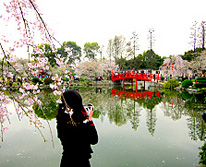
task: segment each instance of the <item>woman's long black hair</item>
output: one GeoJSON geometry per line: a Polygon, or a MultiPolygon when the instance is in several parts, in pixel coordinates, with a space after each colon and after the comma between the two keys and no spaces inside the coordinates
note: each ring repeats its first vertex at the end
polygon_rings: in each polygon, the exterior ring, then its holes
{"type": "Polygon", "coordinates": [[[86,119],[87,115],[82,103],[82,98],[80,94],[75,90],[66,90],[61,97],[62,104],[61,102],[59,105],[59,107],[56,116],[56,118],[63,117],[65,113],[65,110],[68,108],[73,110],[72,119],[76,122],[80,122],[86,119]]]}

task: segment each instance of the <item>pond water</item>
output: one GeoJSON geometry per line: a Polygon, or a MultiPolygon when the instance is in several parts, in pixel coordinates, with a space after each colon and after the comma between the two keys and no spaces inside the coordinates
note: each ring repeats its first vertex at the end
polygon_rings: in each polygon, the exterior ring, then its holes
{"type": "MultiPolygon", "coordinates": [[[[94,151],[91,163],[93,167],[175,167],[190,167],[198,165],[200,159],[199,155],[200,149],[205,143],[206,133],[206,125],[201,117],[201,113],[205,110],[206,106],[201,101],[201,96],[190,94],[186,92],[163,92],[156,90],[134,92],[130,89],[121,90],[121,88],[98,88],[94,87],[89,89],[81,88],[78,89],[83,98],[84,104],[92,103],[95,107],[94,118],[94,122],[100,139],[98,144],[92,147],[94,151]]],[[[56,133],[56,121],[54,117],[57,107],[54,103],[55,99],[52,94],[45,92],[41,96],[46,114],[48,118],[52,133],[50,131],[47,121],[42,118],[43,125],[42,132],[47,140],[45,143],[41,135],[34,125],[30,125],[29,120],[25,115],[17,115],[12,104],[8,105],[12,114],[6,124],[9,129],[4,133],[3,142],[1,142],[0,159],[0,166],[3,167],[58,167],[61,159],[62,147],[56,133]]],[[[39,113],[36,109],[36,114],[40,117],[44,117],[39,113]]]]}

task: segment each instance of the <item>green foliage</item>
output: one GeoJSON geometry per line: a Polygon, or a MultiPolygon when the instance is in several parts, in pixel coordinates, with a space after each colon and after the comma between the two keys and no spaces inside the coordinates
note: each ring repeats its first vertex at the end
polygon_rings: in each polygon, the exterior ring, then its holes
{"type": "Polygon", "coordinates": [[[156,54],[155,53],[153,50],[148,50],[148,51],[143,53],[143,59],[145,66],[145,68],[150,68],[156,70],[158,70],[161,65],[162,65],[164,60],[162,59],[164,58],[160,58],[162,57],[156,54]]]}
{"type": "Polygon", "coordinates": [[[53,90],[50,88],[45,88],[44,87],[43,92],[47,94],[53,93],[53,90]]]}
{"type": "Polygon", "coordinates": [[[195,94],[195,98],[196,102],[200,104],[204,103],[206,95],[206,92],[204,91],[200,91],[199,93],[199,91],[195,94]]]}
{"type": "Polygon", "coordinates": [[[57,48],[57,53],[61,55],[60,57],[63,58],[63,57],[67,57],[68,53],[64,50],[67,48],[71,49],[72,50],[72,54],[74,55],[73,57],[69,57],[69,59],[68,63],[72,63],[73,61],[77,59],[77,60],[81,60],[80,59],[82,55],[81,51],[81,47],[76,44],[76,42],[72,41],[66,41],[68,42],[63,42],[62,46],[59,48],[57,48]]]}
{"type": "Polygon", "coordinates": [[[45,89],[43,93],[38,96],[42,103],[41,105],[41,109],[39,105],[35,105],[31,108],[33,108],[36,115],[41,118],[50,120],[54,119],[59,106],[56,102],[56,101],[59,97],[60,96],[55,96],[53,93],[49,92],[53,90],[50,89],[45,89]]]}
{"type": "MultiPolygon", "coordinates": [[[[119,66],[120,69],[127,69],[129,68],[125,66],[126,62],[126,58],[120,57],[122,58],[116,58],[116,62],[119,66]]],[[[131,68],[131,67],[130,66],[130,68],[131,68]]]]}
{"type": "Polygon", "coordinates": [[[97,42],[91,42],[93,43],[87,42],[84,44],[84,49],[83,49],[86,54],[85,57],[89,58],[90,59],[94,59],[95,58],[100,47],[97,42]]]}
{"type": "Polygon", "coordinates": [[[198,77],[197,80],[197,82],[206,81],[206,77],[198,77]]]}
{"type": "Polygon", "coordinates": [[[200,159],[199,163],[202,164],[206,165],[206,143],[204,143],[204,145],[200,148],[198,148],[202,150],[199,152],[199,154],[200,159]]]}
{"type": "Polygon", "coordinates": [[[163,58],[155,53],[153,50],[144,51],[143,54],[139,54],[137,57],[127,60],[126,59],[124,60],[125,64],[125,69],[140,69],[144,68],[148,69],[151,68],[155,70],[158,70],[161,65],[163,64],[164,58],[163,58]]]}
{"type": "MultiPolygon", "coordinates": [[[[55,51],[54,53],[50,45],[48,44],[42,44],[37,47],[42,50],[43,50],[44,54],[44,56],[48,58],[48,60],[52,67],[56,65],[56,59],[55,61],[56,53],[55,51]]],[[[34,52],[33,56],[36,57],[37,57],[42,55],[36,54],[34,52]]]]}
{"type": "Polygon", "coordinates": [[[87,79],[83,78],[79,78],[79,81],[85,81],[87,79]]]}
{"type": "Polygon", "coordinates": [[[194,52],[194,50],[191,50],[184,53],[186,54],[182,55],[179,56],[181,56],[183,60],[185,60],[189,61],[189,62],[193,60],[197,57],[201,55],[199,54],[205,49],[200,48],[196,48],[194,52]]]}
{"type": "Polygon", "coordinates": [[[101,114],[102,113],[98,110],[94,110],[93,114],[93,118],[99,118],[99,117],[101,114]]]}
{"type": "Polygon", "coordinates": [[[205,88],[206,87],[206,83],[196,83],[193,85],[197,88],[205,88]]]}
{"type": "Polygon", "coordinates": [[[206,83],[206,80],[197,80],[197,82],[202,83],[206,83]]]}
{"type": "Polygon", "coordinates": [[[172,89],[173,90],[167,89],[165,89],[164,92],[167,97],[170,98],[178,97],[179,95],[179,91],[176,91],[172,89]]]}
{"type": "Polygon", "coordinates": [[[57,105],[53,102],[52,101],[49,105],[51,106],[47,107],[44,107],[45,110],[43,112],[41,109],[39,106],[40,105],[35,105],[31,108],[33,108],[36,115],[40,118],[42,118],[46,120],[46,119],[51,120],[55,118],[56,113],[58,109],[56,106],[57,105]],[[47,110],[50,109],[51,109],[52,106],[52,110],[47,110]]]}
{"type": "Polygon", "coordinates": [[[164,88],[167,89],[173,89],[178,86],[179,86],[179,84],[177,80],[175,79],[169,79],[169,81],[164,83],[164,88]]]}
{"type": "Polygon", "coordinates": [[[206,77],[198,77],[197,80],[198,83],[196,83],[193,85],[197,88],[205,88],[206,86],[206,77]]]}
{"type": "Polygon", "coordinates": [[[187,79],[183,81],[182,84],[183,89],[184,88],[188,88],[188,87],[193,85],[193,82],[190,80],[187,79]]]}
{"type": "Polygon", "coordinates": [[[37,83],[42,83],[38,77],[34,77],[32,80],[32,82],[36,84],[37,83]]]}
{"type": "Polygon", "coordinates": [[[182,98],[186,100],[192,99],[193,95],[194,94],[190,94],[186,91],[183,91],[182,94],[182,98]]]}
{"type": "Polygon", "coordinates": [[[6,84],[9,85],[10,80],[8,79],[7,78],[6,84]]]}
{"type": "Polygon", "coordinates": [[[44,80],[44,84],[47,85],[48,85],[53,82],[51,78],[45,78],[44,80]]]}
{"type": "Polygon", "coordinates": [[[162,97],[155,96],[153,97],[151,98],[153,99],[147,98],[149,99],[138,99],[138,104],[144,108],[145,108],[151,111],[155,108],[155,106],[159,104],[160,102],[161,104],[162,98],[162,97]]]}

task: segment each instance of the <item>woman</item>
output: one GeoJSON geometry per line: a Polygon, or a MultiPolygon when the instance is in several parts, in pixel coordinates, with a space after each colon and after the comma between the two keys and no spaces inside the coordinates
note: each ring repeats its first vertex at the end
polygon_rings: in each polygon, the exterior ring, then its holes
{"type": "Polygon", "coordinates": [[[82,99],[80,95],[77,91],[73,90],[69,90],[64,92],[61,98],[62,102],[59,107],[56,117],[57,121],[57,129],[58,137],[61,141],[63,148],[63,153],[60,167],[82,167],[80,166],[86,167],[90,167],[89,159],[91,158],[91,153],[93,153],[92,148],[91,150],[91,145],[97,144],[98,140],[98,135],[92,120],[93,111],[91,107],[89,113],[83,108],[82,99]]]}

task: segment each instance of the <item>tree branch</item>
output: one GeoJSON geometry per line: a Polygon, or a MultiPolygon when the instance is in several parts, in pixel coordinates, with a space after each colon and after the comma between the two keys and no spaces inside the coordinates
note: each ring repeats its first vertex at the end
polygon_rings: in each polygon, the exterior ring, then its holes
{"type": "MultiPolygon", "coordinates": [[[[36,12],[42,23],[46,31],[49,36],[49,37],[52,42],[52,38],[53,39],[61,46],[62,46],[60,42],[50,34],[44,21],[40,14],[36,8],[33,2],[31,1],[33,0],[29,0],[29,1],[31,4],[33,8],[36,12]]],[[[53,45],[54,45],[54,44],[53,43],[53,45]]]]}

